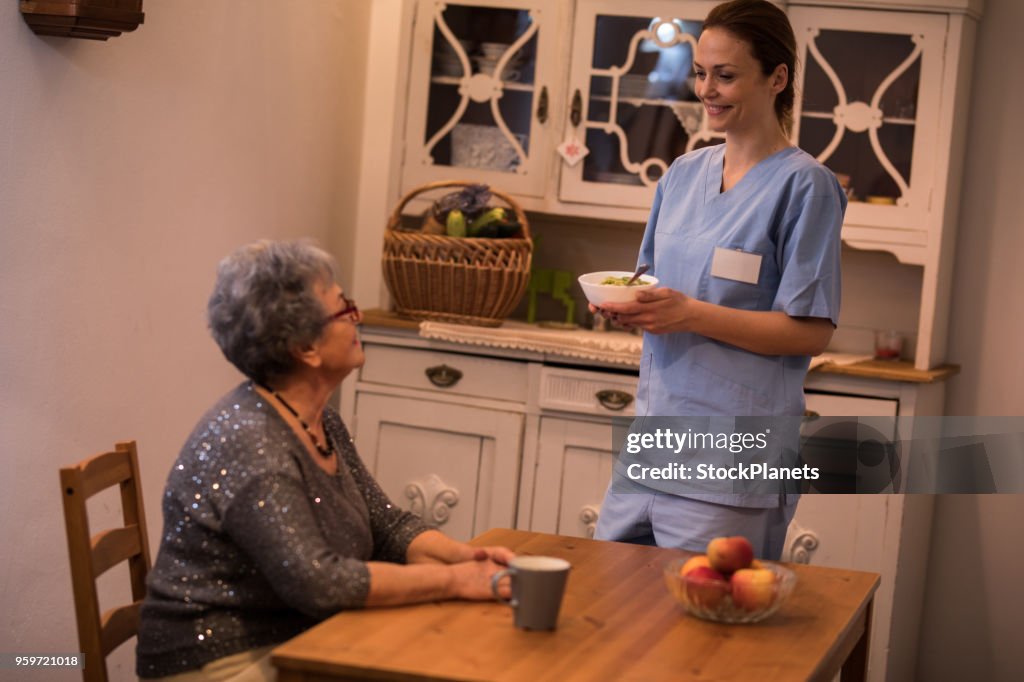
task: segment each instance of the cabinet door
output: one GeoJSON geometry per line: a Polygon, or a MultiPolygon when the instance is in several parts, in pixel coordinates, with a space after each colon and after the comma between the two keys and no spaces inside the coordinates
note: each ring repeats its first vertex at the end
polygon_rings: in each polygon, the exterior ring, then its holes
{"type": "Polygon", "coordinates": [[[540,421],[535,490],[530,530],[582,537],[592,537],[603,498],[611,477],[617,452],[613,450],[613,429],[609,422],[593,422],[543,416],[540,421]]]}
{"type": "MultiPolygon", "coordinates": [[[[871,629],[869,681],[888,679],[887,673],[896,658],[904,657],[903,648],[895,646],[895,632],[905,627],[896,620],[908,618],[914,623],[908,631],[916,632],[916,611],[921,603],[910,597],[901,613],[895,613],[896,583],[902,578],[896,574],[914,574],[927,563],[926,541],[923,553],[913,547],[930,532],[930,516],[904,513],[904,496],[893,494],[806,494],[801,497],[793,520],[788,529],[783,560],[816,565],[876,572],[881,573],[881,584],[873,602],[875,614],[871,629]]],[[[896,400],[807,392],[807,407],[823,417],[873,416],[896,417],[900,407],[896,400]]],[[[921,588],[912,586],[907,591],[908,598],[921,588]]]]}
{"type": "Polygon", "coordinates": [[[834,171],[851,196],[843,232],[844,240],[866,248],[878,243],[923,248],[927,242],[928,214],[941,208],[942,196],[932,197],[942,84],[942,72],[948,19],[945,15],[794,7],[790,14],[798,42],[799,64],[796,92],[802,93],[796,104],[793,136],[798,145],[834,171]]]}
{"type": "Polygon", "coordinates": [[[652,1],[625,3],[615,0],[579,0],[574,26],[569,92],[571,116],[579,115],[567,122],[567,130],[585,144],[590,153],[574,166],[563,165],[560,192],[561,200],[649,209],[656,184],[675,158],[695,148],[721,142],[707,128],[702,104],[697,99],[693,89],[692,56],[704,17],[717,2],[652,1]]]}
{"type": "MultiPolygon", "coordinates": [[[[802,496],[787,538],[787,552],[792,561],[877,571],[881,565],[881,540],[885,532],[886,512],[889,494],[808,494],[802,496]]],[[[900,408],[897,400],[808,391],[805,398],[808,411],[825,418],[828,436],[857,441],[856,420],[883,417],[882,423],[892,426],[900,408]],[[828,417],[852,419],[850,423],[840,423],[828,417]]],[[[829,453],[805,450],[805,456],[811,464],[818,467],[824,477],[844,475],[857,476],[858,463],[844,461],[852,452],[844,450],[842,461],[828,462],[829,453]]],[[[804,447],[809,449],[811,440],[823,431],[818,419],[812,419],[804,424],[802,436],[809,439],[804,447]]],[[[888,433],[890,439],[895,437],[895,433],[888,433]]]]}
{"type": "Polygon", "coordinates": [[[492,527],[513,527],[515,520],[516,490],[524,417],[516,413],[459,405],[432,403],[428,401],[360,391],[356,397],[357,416],[355,436],[361,457],[392,501],[403,508],[411,510],[456,539],[467,540],[492,527]]]}
{"type": "Polygon", "coordinates": [[[551,106],[558,92],[560,74],[558,44],[565,38],[560,23],[566,4],[533,0],[478,0],[464,5],[433,0],[419,0],[412,48],[403,186],[407,190],[431,181],[470,177],[514,194],[541,197],[547,188],[546,175],[553,143],[551,106]]]}

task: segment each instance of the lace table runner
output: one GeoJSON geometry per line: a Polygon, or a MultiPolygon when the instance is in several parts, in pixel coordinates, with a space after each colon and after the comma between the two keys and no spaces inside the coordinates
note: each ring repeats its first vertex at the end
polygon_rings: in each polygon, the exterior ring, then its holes
{"type": "Polygon", "coordinates": [[[618,331],[599,332],[582,329],[564,330],[539,327],[535,324],[506,320],[501,327],[495,328],[425,321],[420,324],[419,335],[425,338],[490,347],[530,351],[637,367],[640,361],[642,337],[618,331]]]}
{"type": "MultiPolygon", "coordinates": [[[[420,323],[419,335],[424,338],[474,345],[537,352],[624,365],[635,367],[639,366],[643,337],[619,331],[598,332],[582,329],[565,330],[546,328],[518,321],[505,321],[502,326],[496,328],[425,321],[420,323]]],[[[872,359],[872,355],[827,352],[811,358],[810,370],[826,364],[841,366],[850,365],[872,359]]]]}

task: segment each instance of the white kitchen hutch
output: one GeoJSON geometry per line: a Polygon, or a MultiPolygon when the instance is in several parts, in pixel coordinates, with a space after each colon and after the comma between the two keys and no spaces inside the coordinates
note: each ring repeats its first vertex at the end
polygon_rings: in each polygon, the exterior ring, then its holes
{"type": "MultiPolygon", "coordinates": [[[[703,16],[717,3],[698,0],[469,0],[375,0],[370,36],[363,172],[353,281],[360,300],[385,299],[379,267],[383,224],[401,193],[430,181],[474,178],[513,194],[526,210],[549,216],[644,222],[657,179],[678,154],[720,141],[707,128],[693,90],[689,62],[703,16]]],[[[807,381],[808,408],[823,415],[941,415],[944,386],[925,372],[945,362],[945,344],[974,38],[983,0],[817,0],[775,3],[787,11],[797,35],[800,62],[793,140],[836,172],[851,198],[842,234],[848,248],[889,253],[911,274],[917,325],[911,350],[921,380],[897,381],[814,372],[807,381]]],[[[394,500],[417,511],[457,537],[467,538],[494,525],[584,536],[592,532],[614,460],[609,416],[629,416],[636,377],[631,370],[560,362],[543,354],[485,349],[423,339],[383,324],[366,327],[367,366],[345,384],[341,407],[362,455],[394,500]]],[[[931,498],[905,495],[805,496],[789,534],[787,555],[791,560],[876,571],[884,577],[874,608],[870,679],[912,679],[931,523],[931,498]]]]}

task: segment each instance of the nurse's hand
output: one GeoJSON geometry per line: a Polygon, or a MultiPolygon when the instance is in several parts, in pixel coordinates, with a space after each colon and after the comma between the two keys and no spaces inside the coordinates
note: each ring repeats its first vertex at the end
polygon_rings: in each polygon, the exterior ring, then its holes
{"type": "Polygon", "coordinates": [[[688,323],[691,318],[694,300],[680,292],[666,286],[637,292],[636,301],[627,303],[608,303],[601,307],[600,311],[615,323],[628,329],[639,328],[649,333],[658,334],[685,331],[689,331],[688,323]]]}
{"type": "Polygon", "coordinates": [[[832,322],[828,318],[793,317],[782,311],[755,311],[732,308],[701,301],[669,288],[656,288],[637,292],[636,302],[602,305],[603,312],[617,324],[630,328],[639,328],[653,334],[680,332],[695,333],[761,355],[818,355],[824,351],[831,339],[834,329],[832,322]]]}

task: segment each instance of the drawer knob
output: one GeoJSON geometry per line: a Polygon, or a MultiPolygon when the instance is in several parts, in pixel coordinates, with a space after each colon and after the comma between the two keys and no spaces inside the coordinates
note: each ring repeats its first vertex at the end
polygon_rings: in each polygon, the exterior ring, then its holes
{"type": "Polygon", "coordinates": [[[459,370],[444,364],[427,368],[425,371],[426,376],[432,384],[440,388],[447,388],[456,384],[462,378],[463,373],[459,370]]]}
{"type": "Polygon", "coordinates": [[[633,396],[625,391],[611,389],[607,389],[596,392],[595,396],[602,406],[613,411],[621,411],[630,405],[633,401],[633,396]]]}

